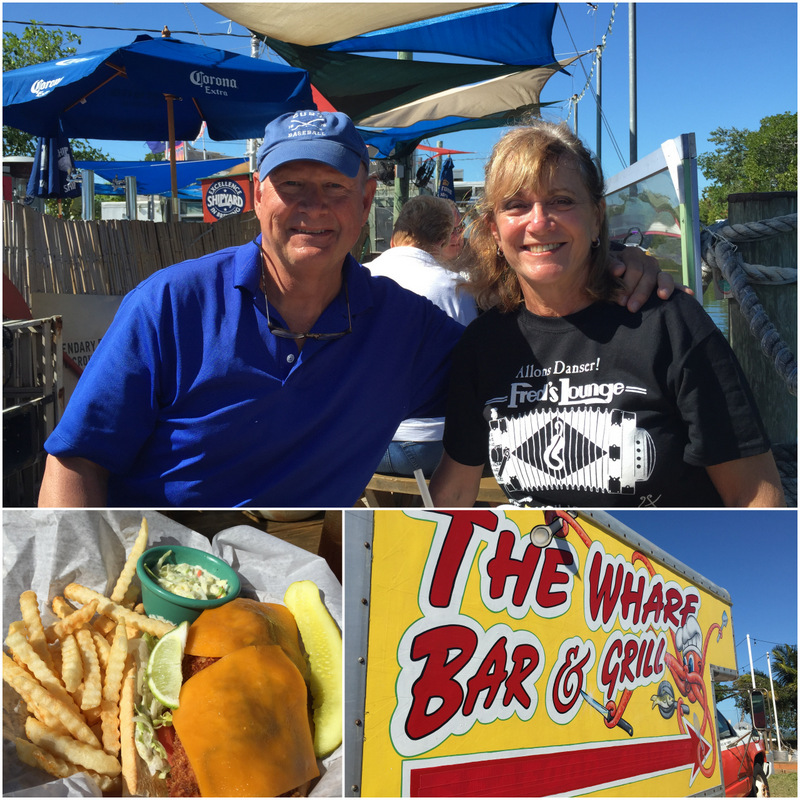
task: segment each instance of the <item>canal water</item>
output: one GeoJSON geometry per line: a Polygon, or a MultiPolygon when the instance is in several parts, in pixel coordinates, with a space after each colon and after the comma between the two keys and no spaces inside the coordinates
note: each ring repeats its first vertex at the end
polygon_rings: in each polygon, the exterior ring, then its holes
{"type": "Polygon", "coordinates": [[[729,330],[728,305],[729,301],[726,299],[715,299],[713,286],[709,286],[703,297],[703,305],[706,311],[726,338],[728,340],[729,330]]]}

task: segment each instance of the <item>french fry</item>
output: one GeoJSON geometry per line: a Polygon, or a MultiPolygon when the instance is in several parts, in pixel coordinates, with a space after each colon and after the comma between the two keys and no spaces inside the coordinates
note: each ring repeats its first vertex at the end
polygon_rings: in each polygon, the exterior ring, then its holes
{"type": "Polygon", "coordinates": [[[101,724],[100,733],[103,749],[107,754],[118,757],[120,749],[120,727],[119,706],[116,702],[104,699],[101,703],[100,710],[100,716],[101,724]]]}
{"type": "Polygon", "coordinates": [[[143,517],[140,529],[131,551],[109,599],[114,603],[119,604],[123,602],[136,569],[137,562],[147,546],[148,536],[148,524],[146,518],[143,517]]]}
{"type": "Polygon", "coordinates": [[[134,721],[135,711],[135,698],[136,668],[134,659],[129,659],[123,680],[121,690],[119,710],[120,757],[123,779],[126,785],[128,793],[132,796],[137,796],[138,790],[137,753],[135,743],[135,725],[134,721]]]}
{"type": "MultiPolygon", "coordinates": [[[[101,713],[102,700],[100,705],[82,710],[87,723],[95,734],[99,742],[102,742],[101,713]]],[[[84,687],[82,684],[81,689],[81,695],[82,697],[84,687]]]]}
{"type": "Polygon", "coordinates": [[[101,707],[102,733],[102,740],[104,749],[107,753],[115,755],[119,752],[120,744],[120,696],[123,674],[128,654],[128,643],[125,624],[118,623],[109,658],[103,688],[103,699],[101,707]]]}
{"type": "Polygon", "coordinates": [[[64,595],[69,599],[82,604],[90,603],[94,598],[98,600],[98,612],[112,619],[116,622],[123,622],[139,631],[148,633],[159,638],[173,628],[172,624],[144,616],[113,602],[99,593],[80,584],[70,583],[64,590],[64,595]]]}
{"type": "Polygon", "coordinates": [[[55,731],[69,736],[69,731],[61,722],[58,717],[49,710],[47,706],[31,700],[27,704],[28,712],[48,727],[55,731]]]}
{"type": "Polygon", "coordinates": [[[51,605],[53,612],[59,619],[63,619],[67,617],[77,610],[61,596],[56,595],[53,599],[51,605]]]}
{"type": "Polygon", "coordinates": [[[50,645],[49,649],[53,663],[55,675],[56,674],[60,676],[62,673],[62,658],[61,653],[62,647],[61,642],[57,642],[50,645]]]}
{"type": "Polygon", "coordinates": [[[100,662],[101,670],[104,674],[107,669],[108,661],[110,656],[111,646],[106,638],[95,630],[93,627],[90,630],[95,646],[99,662],[100,662]]]}
{"type": "Polygon", "coordinates": [[[19,658],[28,670],[48,692],[66,705],[75,715],[80,716],[80,712],[70,695],[62,684],[59,676],[44,663],[21,632],[18,625],[12,624],[9,628],[9,633],[5,641],[9,649],[16,659],[19,658]]]}
{"type": "Polygon", "coordinates": [[[58,621],[44,627],[36,593],[26,590],[20,597],[21,621],[10,624],[5,642],[9,655],[3,653],[3,678],[20,696],[31,714],[25,725],[28,739],[14,738],[19,760],[61,779],[79,772],[89,775],[104,793],[120,794],[124,783],[125,791],[135,794],[138,781],[138,755],[135,749],[135,724],[136,666],[129,654],[129,641],[146,632],[159,638],[175,626],[145,616],[139,586],[133,581],[137,563],[148,542],[148,523],[145,517],[110,597],[78,584],[71,584],[49,604],[58,621]]]}
{"type": "Polygon", "coordinates": [[[112,645],[103,688],[103,699],[119,702],[122,680],[128,654],[128,641],[125,624],[118,624],[112,645]]]}
{"type": "Polygon", "coordinates": [[[115,621],[108,616],[103,615],[103,611],[99,611],[100,616],[99,616],[92,620],[91,627],[100,634],[105,637],[115,629],[115,621]]]}
{"type": "Polygon", "coordinates": [[[78,645],[74,635],[71,634],[64,637],[61,641],[61,652],[62,664],[61,671],[62,681],[67,691],[71,694],[75,693],[83,680],[83,663],[78,645]]]}
{"type": "Polygon", "coordinates": [[[115,777],[121,773],[121,766],[119,760],[98,749],[52,731],[36,719],[29,717],[26,721],[25,728],[28,739],[34,744],[60,758],[100,774],[115,777]]]}
{"type": "Polygon", "coordinates": [[[93,601],[74,611],[68,616],[58,621],[45,629],[44,633],[49,643],[62,639],[65,636],[76,631],[90,621],[97,611],[97,601],[93,601]]]}
{"type": "Polygon", "coordinates": [[[87,772],[91,778],[95,781],[102,792],[108,792],[114,787],[114,780],[108,776],[98,774],[89,770],[85,770],[58,757],[25,739],[15,737],[14,742],[19,760],[32,767],[43,770],[54,777],[59,778],[66,778],[79,772],[87,772]]]}
{"type": "Polygon", "coordinates": [[[76,631],[75,636],[80,649],[84,675],[83,694],[80,705],[83,710],[93,709],[100,706],[102,699],[102,681],[99,662],[92,636],[88,629],[84,627],[76,631]]]}
{"type": "Polygon", "coordinates": [[[47,646],[47,642],[39,611],[38,599],[34,591],[29,590],[22,593],[19,600],[23,621],[26,627],[28,641],[40,657],[50,668],[54,666],[47,646]]]}
{"type": "Polygon", "coordinates": [[[75,716],[68,706],[50,694],[30,675],[23,669],[17,666],[7,654],[2,653],[3,671],[3,680],[17,692],[27,704],[44,708],[60,722],[75,739],[98,749],[99,741],[84,720],[75,716]]]}

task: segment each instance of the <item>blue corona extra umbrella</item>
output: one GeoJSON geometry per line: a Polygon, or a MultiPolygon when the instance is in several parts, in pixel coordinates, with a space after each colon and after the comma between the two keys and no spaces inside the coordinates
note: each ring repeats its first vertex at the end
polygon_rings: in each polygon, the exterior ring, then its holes
{"type": "Polygon", "coordinates": [[[174,39],[167,33],[158,39],[143,34],[127,46],[97,50],[3,73],[3,124],[41,137],[57,136],[60,125],[66,137],[117,140],[168,140],[173,155],[175,140],[195,140],[205,120],[209,137],[219,141],[261,137],[268,121],[285,112],[315,108],[307,71],[174,39]]]}
{"type": "Polygon", "coordinates": [[[81,196],[81,188],[74,176],[74,163],[70,142],[61,129],[54,137],[39,137],[37,144],[33,165],[26,191],[25,203],[29,204],[36,198],[72,198],[81,196]]]}

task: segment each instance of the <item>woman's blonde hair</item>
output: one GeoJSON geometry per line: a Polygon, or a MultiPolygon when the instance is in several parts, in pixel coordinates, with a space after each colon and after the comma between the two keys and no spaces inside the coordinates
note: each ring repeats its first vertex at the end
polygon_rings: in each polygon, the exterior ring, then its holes
{"type": "MultiPolygon", "coordinates": [[[[496,208],[522,190],[540,191],[549,185],[563,157],[575,165],[595,207],[601,209],[604,193],[604,182],[601,165],[565,122],[557,123],[536,119],[525,125],[511,130],[497,142],[486,165],[484,195],[478,205],[476,221],[471,226],[468,244],[458,266],[469,274],[468,288],[482,309],[497,307],[502,311],[514,310],[524,299],[517,276],[497,247],[491,228],[496,208]]],[[[606,216],[603,212],[598,243],[590,249],[590,264],[586,290],[593,300],[608,300],[618,285],[608,270],[608,226],[606,216]]]]}

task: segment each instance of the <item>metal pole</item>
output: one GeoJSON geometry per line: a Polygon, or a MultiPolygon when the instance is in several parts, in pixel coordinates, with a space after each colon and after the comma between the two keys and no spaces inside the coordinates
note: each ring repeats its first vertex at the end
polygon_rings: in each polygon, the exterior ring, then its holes
{"type": "MultiPolygon", "coordinates": [[[[410,172],[413,161],[413,154],[401,159],[396,166],[394,187],[393,218],[393,224],[397,220],[399,213],[409,196],[409,188],[410,172]]],[[[397,54],[397,60],[413,60],[413,53],[408,51],[399,51],[397,54]]]]}
{"type": "Polygon", "coordinates": [[[94,171],[83,169],[81,172],[81,179],[82,219],[86,221],[94,219],[94,200],[95,196],[94,185],[94,171]]]}
{"type": "Polygon", "coordinates": [[[596,154],[598,162],[602,164],[602,82],[601,77],[602,55],[602,47],[597,47],[597,65],[596,92],[597,96],[596,107],[597,111],[596,118],[596,154]]]}
{"type": "MultiPolygon", "coordinates": [[[[247,155],[249,159],[250,171],[254,172],[256,168],[256,158],[258,146],[258,141],[255,139],[247,139],[247,155]]],[[[255,34],[251,34],[251,57],[258,58],[259,40],[255,34]]]]}
{"type": "MultiPolygon", "coordinates": [[[[442,158],[441,154],[437,154],[435,162],[434,190],[434,194],[438,194],[438,188],[440,183],[442,158]]],[[[443,148],[443,142],[444,141],[441,140],[437,141],[437,148],[443,148]]]]}
{"type": "Polygon", "coordinates": [[[779,753],[782,750],[781,743],[778,720],[773,680],[771,668],[770,654],[768,650],[767,654],[768,670],[770,681],[770,688],[772,696],[773,708],[774,715],[778,749],[779,753]]]}
{"type": "Polygon", "coordinates": [[[637,92],[636,53],[636,3],[629,3],[629,98],[630,120],[630,166],[638,160],[637,149],[637,92]]]}
{"type": "Polygon", "coordinates": [[[756,688],[754,673],[752,654],[750,638],[750,634],[747,634],[747,641],[751,675],[752,688],[756,688]]]}
{"type": "Polygon", "coordinates": [[[125,191],[126,215],[128,220],[136,220],[138,215],[137,202],[137,191],[136,178],[133,176],[125,176],[125,191]]]}

